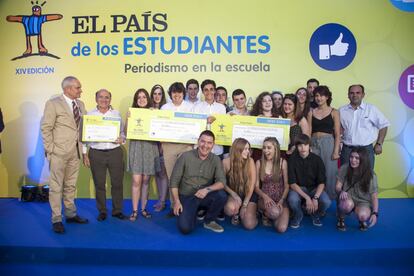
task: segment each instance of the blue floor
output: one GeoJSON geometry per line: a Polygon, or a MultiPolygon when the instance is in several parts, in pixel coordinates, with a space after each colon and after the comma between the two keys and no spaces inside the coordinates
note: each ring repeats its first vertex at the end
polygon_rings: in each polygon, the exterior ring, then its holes
{"type": "MultiPolygon", "coordinates": [[[[337,274],[362,273],[414,275],[414,223],[410,221],[414,216],[414,199],[380,199],[380,216],[378,224],[366,232],[359,231],[356,219],[352,217],[347,219],[348,230],[344,232],[336,231],[334,205],[330,208],[321,228],[312,225],[309,217],[305,217],[300,229],[289,229],[285,234],[278,234],[271,228],[266,228],[260,225],[254,231],[248,231],[230,224],[229,218],[223,224],[226,232],[218,234],[202,228],[202,223],[191,235],[183,236],[178,232],[174,219],[165,219],[166,211],[159,214],[153,212],[153,218],[148,220],[141,217],[135,222],[123,221],[110,217],[104,222],[96,221],[97,212],[94,199],[77,199],[78,214],[89,219],[90,223],[86,225],[65,224],[66,234],[62,235],[54,234],[51,229],[49,204],[35,202],[24,203],[14,199],[0,199],[0,271],[13,272],[14,275],[30,271],[35,274],[43,274],[47,271],[64,275],[81,271],[89,275],[94,271],[105,273],[116,271],[130,272],[139,271],[149,274],[159,274],[163,272],[179,273],[183,275],[196,273],[202,275],[214,273],[246,274],[259,273],[263,275],[304,273],[309,269],[318,274],[337,274]]],[[[130,200],[125,200],[125,214],[130,212],[130,200]]]]}

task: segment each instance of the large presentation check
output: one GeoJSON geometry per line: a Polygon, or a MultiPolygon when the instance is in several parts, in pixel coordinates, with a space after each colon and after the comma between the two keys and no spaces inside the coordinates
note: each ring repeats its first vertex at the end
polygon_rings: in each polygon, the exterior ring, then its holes
{"type": "Polygon", "coordinates": [[[131,139],[157,141],[194,144],[196,143],[201,132],[206,129],[207,115],[184,112],[178,112],[166,110],[155,110],[139,108],[130,108],[130,117],[127,124],[127,139],[131,139]]]}
{"type": "Polygon", "coordinates": [[[282,150],[287,150],[288,148],[289,141],[290,119],[273,118],[249,116],[232,115],[234,116],[226,115],[215,115],[216,120],[212,125],[212,130],[215,134],[216,138],[216,144],[225,145],[231,145],[234,140],[239,137],[247,139],[250,143],[252,148],[262,148],[263,140],[267,137],[276,137],[280,144],[282,150]]]}
{"type": "Polygon", "coordinates": [[[120,118],[108,117],[96,115],[83,115],[82,141],[87,142],[114,142],[118,138],[120,134],[121,120],[120,118]]]}

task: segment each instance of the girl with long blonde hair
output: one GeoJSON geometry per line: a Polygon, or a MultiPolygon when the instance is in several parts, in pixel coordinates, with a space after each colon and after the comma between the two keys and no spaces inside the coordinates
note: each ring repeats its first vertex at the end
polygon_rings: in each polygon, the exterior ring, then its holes
{"type": "Polygon", "coordinates": [[[265,226],[271,226],[269,219],[273,221],[273,225],[278,232],[282,233],[286,231],[289,220],[289,210],[286,203],[286,199],[289,191],[287,167],[287,161],[281,158],[280,147],[278,140],[274,137],[268,137],[264,139],[261,159],[256,162],[256,169],[257,175],[255,189],[255,193],[259,196],[258,207],[262,214],[262,221],[265,226]]]}
{"type": "Polygon", "coordinates": [[[237,138],[234,141],[230,150],[230,157],[223,160],[223,165],[225,173],[227,177],[227,184],[224,188],[229,195],[228,200],[224,208],[225,214],[232,217],[231,223],[234,225],[240,224],[240,220],[245,228],[250,230],[255,228],[257,224],[256,209],[257,211],[257,197],[254,193],[254,187],[256,180],[256,173],[254,164],[254,160],[250,156],[250,144],[245,138],[237,138]]]}

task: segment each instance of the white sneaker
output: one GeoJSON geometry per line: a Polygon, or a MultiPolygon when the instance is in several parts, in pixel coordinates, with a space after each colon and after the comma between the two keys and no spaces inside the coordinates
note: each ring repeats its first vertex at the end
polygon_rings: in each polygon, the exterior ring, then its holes
{"type": "Polygon", "coordinates": [[[290,223],[290,227],[294,229],[296,229],[300,227],[300,223],[290,223]]]}

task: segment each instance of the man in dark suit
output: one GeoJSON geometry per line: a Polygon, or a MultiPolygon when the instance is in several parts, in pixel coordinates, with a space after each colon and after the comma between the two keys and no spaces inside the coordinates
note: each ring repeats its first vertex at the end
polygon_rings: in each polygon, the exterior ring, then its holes
{"type": "Polygon", "coordinates": [[[46,156],[50,163],[49,200],[52,211],[52,219],[53,231],[57,233],[64,233],[65,231],[62,221],[62,197],[65,209],[64,212],[67,223],[88,223],[88,220],[77,215],[76,207],[74,201],[76,193],[76,184],[79,170],[81,151],[81,145],[79,137],[80,116],[87,113],[82,101],[78,100],[82,92],[79,80],[75,77],[69,76],[62,81],[63,94],[47,101],[45,106],[41,129],[46,156]]]}

